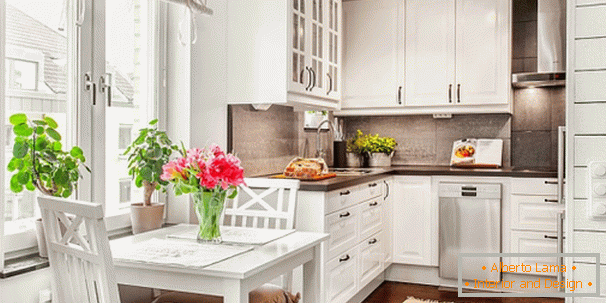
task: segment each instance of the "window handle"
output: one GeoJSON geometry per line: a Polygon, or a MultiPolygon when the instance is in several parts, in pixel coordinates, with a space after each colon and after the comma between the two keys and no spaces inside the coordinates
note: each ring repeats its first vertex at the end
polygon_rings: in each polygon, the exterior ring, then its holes
{"type": "Polygon", "coordinates": [[[104,74],[106,75],[100,77],[99,82],[99,86],[100,92],[105,93],[106,95],[108,107],[111,107],[112,98],[111,87],[111,74],[104,74]]]}
{"type": "Polygon", "coordinates": [[[84,74],[84,89],[91,92],[92,104],[93,106],[96,105],[96,83],[92,81],[91,80],[91,76],[90,72],[88,72],[84,74]]]}

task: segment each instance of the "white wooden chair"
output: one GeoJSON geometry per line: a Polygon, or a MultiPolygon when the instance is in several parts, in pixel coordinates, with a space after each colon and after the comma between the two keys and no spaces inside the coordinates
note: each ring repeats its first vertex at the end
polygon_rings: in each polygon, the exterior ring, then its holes
{"type": "Polygon", "coordinates": [[[41,209],[50,265],[55,283],[53,287],[53,302],[66,303],[72,302],[109,303],[120,302],[114,267],[101,204],[43,196],[37,198],[41,209]],[[62,235],[59,225],[59,220],[67,228],[66,232],[62,235]],[[73,219],[68,219],[68,215],[74,215],[73,219]],[[81,230],[86,231],[86,236],[82,235],[81,230]]]}
{"type": "MultiPolygon", "coordinates": [[[[227,226],[265,228],[270,229],[294,229],[297,194],[301,181],[286,179],[252,178],[245,178],[245,185],[239,186],[236,198],[226,201],[221,221],[221,225],[227,226]]],[[[177,302],[221,302],[220,298],[210,296],[169,292],[156,299],[154,303],[177,302]]],[[[286,291],[292,291],[292,271],[282,276],[282,285],[286,291]]]]}

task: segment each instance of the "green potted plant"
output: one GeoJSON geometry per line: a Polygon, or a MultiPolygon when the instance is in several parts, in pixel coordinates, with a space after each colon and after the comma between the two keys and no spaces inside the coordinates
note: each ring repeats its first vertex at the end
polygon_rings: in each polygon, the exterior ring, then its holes
{"type": "Polygon", "coordinates": [[[365,152],[367,152],[369,156],[369,166],[372,167],[391,166],[391,159],[393,156],[395,148],[397,145],[395,139],[388,137],[380,137],[378,134],[373,136],[371,135],[366,135],[364,141],[364,146],[365,152]]]}
{"type": "Polygon", "coordinates": [[[363,167],[364,159],[363,155],[365,151],[365,138],[363,134],[360,130],[357,130],[356,134],[351,138],[346,141],[346,158],[347,166],[356,168],[359,167],[363,167]]]}
{"type": "MultiPolygon", "coordinates": [[[[15,135],[12,156],[7,165],[8,172],[13,173],[9,181],[11,192],[20,193],[25,190],[32,191],[37,190],[45,195],[68,198],[77,188],[77,183],[81,177],[80,166],[91,172],[89,168],[84,165],[85,159],[82,149],[75,145],[69,152],[63,151],[61,140],[61,134],[57,131],[58,125],[56,121],[49,116],[45,116],[40,120],[30,120],[23,112],[10,116],[9,121],[13,127],[13,131],[15,135]]],[[[41,219],[36,219],[36,227],[39,252],[41,256],[46,257],[46,244],[41,219]]]]}
{"type": "Polygon", "coordinates": [[[164,207],[164,203],[152,203],[152,196],[155,190],[166,190],[165,186],[169,183],[161,179],[162,171],[162,166],[169,161],[172,153],[179,148],[171,142],[166,133],[157,129],[158,120],[155,119],[149,122],[149,126],[140,130],[138,136],[125,151],[123,155],[128,155],[128,172],[135,182],[135,185],[139,188],[144,187],[143,202],[135,203],[131,203],[131,217],[133,234],[135,234],[154,229],[161,228],[163,221],[164,207]]]}

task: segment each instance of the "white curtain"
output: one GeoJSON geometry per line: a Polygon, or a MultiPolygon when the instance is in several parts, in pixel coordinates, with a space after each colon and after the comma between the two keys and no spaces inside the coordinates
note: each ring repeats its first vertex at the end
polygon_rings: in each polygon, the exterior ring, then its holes
{"type": "Polygon", "coordinates": [[[197,13],[201,14],[212,15],[213,13],[212,9],[211,9],[206,5],[207,1],[206,0],[203,4],[201,0],[162,0],[169,3],[173,3],[186,6],[188,8],[193,12],[191,13],[197,13]]]}

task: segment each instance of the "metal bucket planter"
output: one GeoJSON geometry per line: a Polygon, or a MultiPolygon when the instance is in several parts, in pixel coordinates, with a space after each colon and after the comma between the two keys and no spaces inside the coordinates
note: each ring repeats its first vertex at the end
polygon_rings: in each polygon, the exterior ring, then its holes
{"type": "Polygon", "coordinates": [[[347,167],[354,168],[358,168],[363,166],[363,161],[364,159],[362,155],[360,154],[349,152],[347,152],[346,155],[346,159],[347,167]]]}
{"type": "Polygon", "coordinates": [[[386,167],[391,166],[391,160],[393,156],[393,151],[391,154],[379,153],[371,153],[369,156],[369,166],[372,167],[386,167]]]}

